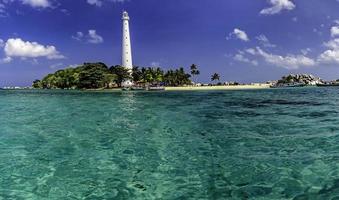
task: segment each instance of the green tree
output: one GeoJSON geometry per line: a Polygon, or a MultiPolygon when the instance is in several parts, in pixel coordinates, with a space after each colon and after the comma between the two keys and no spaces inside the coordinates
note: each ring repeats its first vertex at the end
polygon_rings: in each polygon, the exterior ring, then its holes
{"type": "Polygon", "coordinates": [[[78,88],[86,89],[90,89],[101,88],[105,87],[105,74],[109,73],[108,69],[106,65],[102,63],[85,63],[80,73],[79,74],[79,81],[78,88]]]}
{"type": "MultiPolygon", "coordinates": [[[[194,77],[200,75],[200,71],[198,69],[197,65],[193,64],[192,64],[190,68],[192,77],[194,80],[194,77]]],[[[193,81],[196,83],[197,83],[197,80],[193,81]]]]}
{"type": "Polygon", "coordinates": [[[115,66],[113,66],[109,69],[111,73],[116,75],[116,82],[119,87],[121,87],[122,83],[127,80],[132,79],[131,72],[127,68],[117,65],[115,66]]]}
{"type": "Polygon", "coordinates": [[[213,82],[216,81],[220,81],[220,75],[218,73],[214,73],[211,77],[211,81],[213,82]]]}
{"type": "Polygon", "coordinates": [[[190,85],[191,83],[190,76],[191,78],[190,74],[187,74],[184,70],[183,68],[180,68],[175,70],[168,70],[164,75],[164,79],[165,85],[171,86],[175,86],[190,85]]]}
{"type": "Polygon", "coordinates": [[[105,87],[105,88],[109,88],[110,86],[110,84],[118,82],[117,81],[117,75],[109,73],[105,73],[107,74],[104,74],[104,81],[103,79],[105,87]]]}
{"type": "Polygon", "coordinates": [[[36,89],[41,89],[42,88],[42,84],[40,80],[37,80],[33,81],[32,87],[36,89]]]}
{"type": "Polygon", "coordinates": [[[133,67],[132,74],[132,76],[133,82],[138,83],[143,82],[142,71],[138,68],[140,67],[135,66],[137,67],[133,67]]]}
{"type": "Polygon", "coordinates": [[[161,70],[162,69],[158,67],[155,69],[153,69],[154,73],[153,72],[154,77],[153,78],[157,85],[158,84],[159,84],[163,82],[164,80],[164,72],[165,71],[161,70]]]}

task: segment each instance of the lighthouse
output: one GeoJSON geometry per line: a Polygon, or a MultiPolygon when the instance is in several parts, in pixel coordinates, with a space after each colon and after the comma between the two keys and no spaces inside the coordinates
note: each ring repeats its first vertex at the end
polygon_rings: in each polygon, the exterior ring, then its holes
{"type": "MultiPolygon", "coordinates": [[[[128,14],[125,10],[123,13],[122,19],[123,27],[123,32],[122,37],[123,35],[122,42],[122,67],[124,67],[129,70],[132,75],[133,64],[132,59],[131,41],[130,37],[129,22],[130,19],[128,14]]],[[[124,87],[128,87],[133,85],[132,81],[130,80],[126,80],[123,84],[124,87]]]]}

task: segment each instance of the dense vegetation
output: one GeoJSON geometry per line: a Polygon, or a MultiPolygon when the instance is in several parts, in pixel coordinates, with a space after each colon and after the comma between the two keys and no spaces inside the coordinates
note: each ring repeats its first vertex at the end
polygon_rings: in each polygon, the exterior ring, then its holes
{"type": "MultiPolygon", "coordinates": [[[[69,68],[57,71],[54,73],[48,75],[41,80],[36,80],[32,83],[34,88],[52,89],[91,89],[104,88],[121,87],[121,84],[126,80],[132,79],[137,85],[153,85],[176,86],[188,85],[192,84],[190,79],[191,75],[187,73],[183,68],[165,71],[159,68],[134,67],[131,76],[131,73],[125,68],[118,65],[116,66],[108,67],[103,63],[84,63],[84,64],[75,68],[69,68]]],[[[192,65],[191,70],[192,75],[197,75],[200,73],[195,65],[192,65]]]]}

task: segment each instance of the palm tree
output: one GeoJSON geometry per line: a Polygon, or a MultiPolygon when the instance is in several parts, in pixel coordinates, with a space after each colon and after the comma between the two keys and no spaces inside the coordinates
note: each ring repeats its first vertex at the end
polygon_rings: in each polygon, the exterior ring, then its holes
{"type": "Polygon", "coordinates": [[[136,66],[134,68],[133,66],[132,74],[133,82],[137,83],[142,82],[142,71],[138,68],[140,67],[136,66]]]}
{"type": "Polygon", "coordinates": [[[155,69],[154,72],[154,81],[158,84],[159,84],[164,81],[164,73],[162,69],[161,71],[161,67],[160,69],[159,67],[155,69]]]}
{"type": "Polygon", "coordinates": [[[218,73],[214,73],[211,77],[211,81],[213,82],[217,80],[220,81],[220,75],[218,73]]]}
{"type": "MultiPolygon", "coordinates": [[[[190,68],[191,70],[191,74],[194,80],[194,76],[200,75],[200,71],[198,69],[197,65],[193,64],[192,64],[190,68]]],[[[198,81],[195,80],[194,82],[196,83],[198,81]]]]}

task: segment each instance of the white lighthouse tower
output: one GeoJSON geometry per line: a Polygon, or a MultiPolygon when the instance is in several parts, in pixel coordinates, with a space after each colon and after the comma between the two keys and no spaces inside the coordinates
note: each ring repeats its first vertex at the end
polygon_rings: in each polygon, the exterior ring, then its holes
{"type": "MultiPolygon", "coordinates": [[[[128,14],[125,10],[122,17],[123,27],[122,50],[122,67],[124,67],[130,71],[131,74],[132,72],[133,67],[132,58],[131,41],[130,36],[129,23],[129,19],[130,19],[128,14]]],[[[123,83],[124,88],[125,87],[128,87],[133,85],[132,81],[130,80],[128,80],[123,83]]]]}

